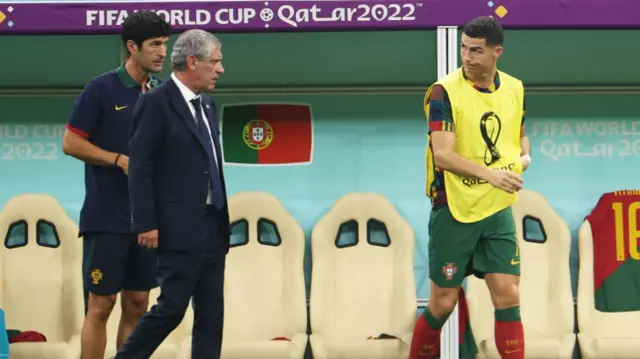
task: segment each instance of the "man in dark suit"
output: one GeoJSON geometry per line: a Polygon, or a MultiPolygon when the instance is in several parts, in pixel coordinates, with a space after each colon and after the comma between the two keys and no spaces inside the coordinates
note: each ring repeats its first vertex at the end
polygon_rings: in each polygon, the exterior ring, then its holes
{"type": "Polygon", "coordinates": [[[182,34],[175,43],[171,56],[173,72],[169,80],[140,98],[135,109],[130,141],[129,186],[132,209],[132,225],[140,245],[158,251],[158,275],[161,291],[156,304],[143,317],[117,355],[116,359],[148,359],[167,336],[180,324],[192,298],[195,321],[193,328],[192,359],[220,359],[223,325],[223,286],[225,259],[229,246],[229,220],[220,146],[218,122],[214,100],[202,92],[213,90],[223,72],[220,42],[210,33],[200,30],[191,30],[182,34]]]}

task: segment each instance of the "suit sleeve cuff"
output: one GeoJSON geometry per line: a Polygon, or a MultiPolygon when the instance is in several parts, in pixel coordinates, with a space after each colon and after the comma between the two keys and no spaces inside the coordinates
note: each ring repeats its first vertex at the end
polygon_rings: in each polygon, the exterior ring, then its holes
{"type": "Polygon", "coordinates": [[[131,215],[132,232],[137,233],[143,233],[148,232],[155,229],[158,229],[157,222],[155,215],[145,215],[147,216],[137,215],[135,213],[131,215]]]}

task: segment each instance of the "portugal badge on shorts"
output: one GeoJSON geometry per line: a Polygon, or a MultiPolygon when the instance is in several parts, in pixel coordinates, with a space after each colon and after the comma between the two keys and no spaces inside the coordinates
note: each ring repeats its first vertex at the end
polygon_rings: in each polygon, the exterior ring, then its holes
{"type": "Polygon", "coordinates": [[[92,283],[97,285],[103,278],[103,274],[100,269],[93,269],[90,274],[92,281],[92,283]]]}
{"type": "Polygon", "coordinates": [[[447,280],[452,280],[457,271],[457,268],[455,264],[453,263],[447,263],[443,268],[442,270],[447,280]]]}

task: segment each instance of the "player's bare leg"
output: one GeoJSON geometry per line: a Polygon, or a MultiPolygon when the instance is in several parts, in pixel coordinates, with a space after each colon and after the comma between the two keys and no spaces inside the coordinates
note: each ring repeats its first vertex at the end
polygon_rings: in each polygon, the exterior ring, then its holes
{"type": "Polygon", "coordinates": [[[116,301],[117,295],[98,295],[93,293],[89,293],[88,308],[82,329],[81,340],[81,355],[82,359],[104,359],[106,344],[107,337],[106,328],[109,317],[116,301]]]}
{"type": "Polygon", "coordinates": [[[116,346],[118,350],[122,347],[129,336],[140,319],[146,312],[148,310],[149,296],[149,292],[145,291],[141,291],[123,290],[121,293],[121,304],[122,312],[119,324],[116,346]]]}
{"type": "Polygon", "coordinates": [[[525,359],[525,354],[524,333],[520,315],[519,276],[509,274],[495,273],[485,275],[485,280],[488,286],[493,304],[495,309],[495,339],[497,347],[502,359],[525,359]]]}
{"type": "Polygon", "coordinates": [[[409,359],[433,359],[440,355],[440,335],[442,327],[454,310],[458,301],[459,287],[451,288],[440,287],[431,280],[430,291],[430,299],[427,307],[416,323],[413,334],[409,359]]]}

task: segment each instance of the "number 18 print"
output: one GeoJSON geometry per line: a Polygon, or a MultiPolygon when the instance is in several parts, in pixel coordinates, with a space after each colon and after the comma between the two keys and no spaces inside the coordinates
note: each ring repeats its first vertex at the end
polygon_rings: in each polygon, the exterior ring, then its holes
{"type": "Polygon", "coordinates": [[[638,249],[638,241],[640,238],[640,228],[638,228],[638,211],[640,208],[640,201],[635,201],[630,203],[618,202],[613,202],[612,207],[614,214],[615,228],[616,257],[618,261],[625,261],[627,258],[627,253],[634,260],[640,260],[640,252],[638,249]],[[628,244],[628,251],[626,250],[625,243],[626,241],[628,244]]]}

